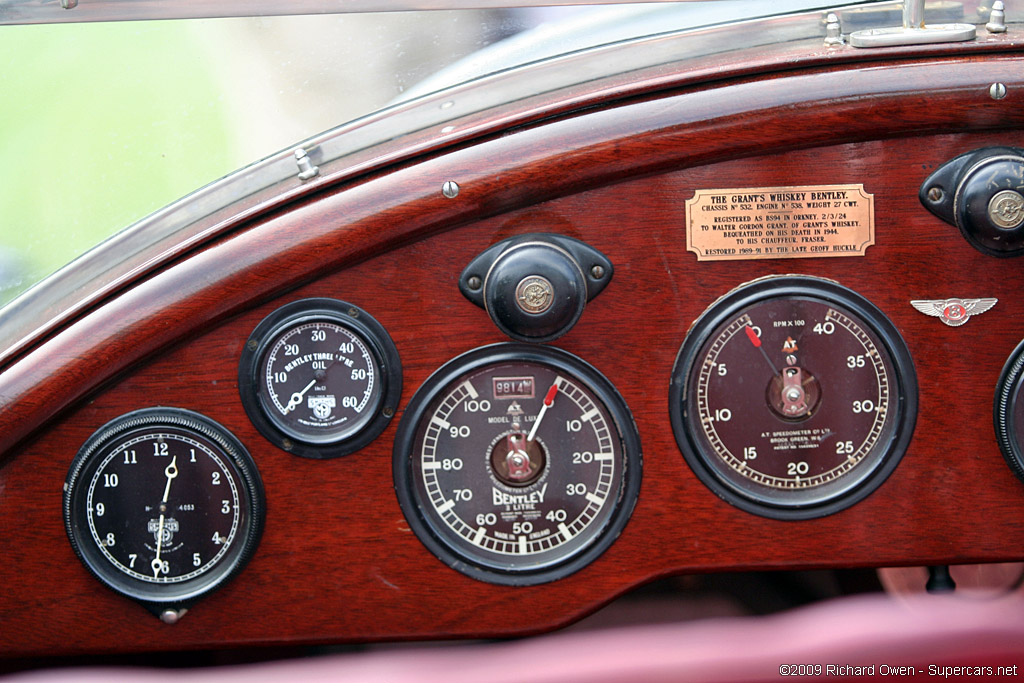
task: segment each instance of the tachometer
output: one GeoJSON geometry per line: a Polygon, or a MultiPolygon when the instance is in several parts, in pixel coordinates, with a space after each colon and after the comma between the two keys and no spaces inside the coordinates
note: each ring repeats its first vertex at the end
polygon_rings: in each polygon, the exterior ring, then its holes
{"type": "Polygon", "coordinates": [[[612,384],[591,365],[559,349],[515,344],[500,344],[471,351],[451,361],[432,375],[413,397],[400,424],[394,452],[395,485],[402,509],[420,540],[443,561],[474,578],[500,584],[524,585],[546,582],[570,574],[594,560],[616,539],[628,519],[639,491],[641,471],[640,443],[630,412],[612,384]]]}
{"type": "Polygon", "coordinates": [[[711,306],[696,322],[681,347],[673,373],[670,395],[671,418],[677,442],[691,468],[717,495],[746,510],[774,518],[799,519],[830,514],[864,498],[888,476],[906,450],[915,424],[917,395],[916,376],[908,349],[894,326],[882,312],[860,295],[831,281],[801,276],[768,277],[738,288],[711,306]]]}

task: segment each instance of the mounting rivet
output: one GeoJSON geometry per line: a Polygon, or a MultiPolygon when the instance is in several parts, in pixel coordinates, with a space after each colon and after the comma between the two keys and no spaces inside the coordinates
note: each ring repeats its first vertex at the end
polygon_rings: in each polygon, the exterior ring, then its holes
{"type": "Polygon", "coordinates": [[[989,93],[992,99],[999,100],[1003,99],[1007,95],[1007,90],[1006,86],[1002,83],[994,83],[990,86],[989,93]]]}
{"type": "Polygon", "coordinates": [[[458,184],[454,181],[448,180],[450,181],[445,181],[442,187],[442,193],[445,197],[450,199],[454,198],[459,194],[460,188],[458,184]]]}
{"type": "Polygon", "coordinates": [[[172,625],[177,623],[187,610],[183,610],[165,609],[160,615],[160,620],[166,624],[172,625]]]}

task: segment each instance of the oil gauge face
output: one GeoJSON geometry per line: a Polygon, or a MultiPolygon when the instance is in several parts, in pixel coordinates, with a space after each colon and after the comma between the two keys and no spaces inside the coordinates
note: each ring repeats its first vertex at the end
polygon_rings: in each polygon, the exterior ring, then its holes
{"type": "Polygon", "coordinates": [[[439,369],[414,396],[400,425],[394,453],[395,483],[402,509],[418,537],[438,557],[465,574],[494,583],[522,585],[552,581],[580,569],[601,554],[619,534],[631,512],[639,489],[641,461],[639,441],[630,413],[611,383],[592,367],[576,357],[553,348],[504,343],[469,352],[439,369]]]}
{"type": "Polygon", "coordinates": [[[382,432],[394,414],[401,391],[401,368],[396,348],[384,328],[366,312],[351,304],[331,299],[308,299],[287,304],[263,320],[250,337],[240,362],[239,387],[243,404],[251,420],[264,436],[283,449],[298,455],[314,458],[336,457],[358,450],[382,432]]]}
{"type": "Polygon", "coordinates": [[[695,473],[718,494],[738,507],[769,517],[796,519],[827,515],[862,499],[883,481],[897,464],[912,434],[916,413],[916,377],[907,347],[890,321],[866,299],[831,281],[806,276],[769,277],[738,288],[712,305],[693,326],[679,353],[673,373],[670,401],[672,422],[678,444],[695,473]]]}

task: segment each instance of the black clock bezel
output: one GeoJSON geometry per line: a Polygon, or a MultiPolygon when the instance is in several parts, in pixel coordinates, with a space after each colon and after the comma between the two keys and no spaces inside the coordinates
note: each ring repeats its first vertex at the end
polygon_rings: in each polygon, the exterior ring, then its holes
{"type": "Polygon", "coordinates": [[[71,463],[64,486],[63,511],[66,532],[74,552],[89,572],[110,589],[141,604],[158,617],[167,609],[183,610],[220,588],[240,573],[256,551],[263,531],[266,509],[264,486],[255,462],[238,439],[222,425],[199,413],[176,407],[152,407],[131,412],[108,422],[87,439],[71,463]],[[103,456],[126,438],[151,431],[165,431],[181,433],[212,446],[233,470],[240,488],[240,502],[246,513],[233,548],[218,564],[197,577],[173,584],[154,584],[141,581],[125,574],[104,557],[91,538],[83,497],[89,493],[87,483],[93,472],[102,464],[103,456]]]}

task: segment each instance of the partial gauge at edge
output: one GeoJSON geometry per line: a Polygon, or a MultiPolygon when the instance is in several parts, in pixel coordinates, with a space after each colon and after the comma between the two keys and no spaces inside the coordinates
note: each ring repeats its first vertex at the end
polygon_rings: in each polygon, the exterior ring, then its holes
{"type": "Polygon", "coordinates": [[[73,460],[64,486],[63,509],[66,529],[71,545],[85,566],[110,589],[139,602],[166,621],[176,621],[179,611],[223,585],[240,571],[254,553],[262,532],[265,509],[263,486],[256,466],[240,442],[222,426],[198,413],[176,408],[152,408],[132,412],[109,422],[90,437],[73,460]]]}
{"type": "Polygon", "coordinates": [[[255,328],[242,353],[239,366],[239,392],[247,415],[263,436],[282,449],[305,458],[325,459],[349,454],[367,445],[387,427],[397,408],[402,386],[401,366],[397,350],[386,330],[369,313],[350,303],[326,298],[315,298],[292,302],[271,313],[255,328]]]}
{"type": "Polygon", "coordinates": [[[593,367],[572,354],[550,347],[505,342],[465,353],[441,367],[420,387],[406,409],[396,436],[393,462],[396,494],[409,525],[428,549],[452,568],[481,581],[507,585],[531,585],[552,581],[578,571],[601,555],[620,534],[631,514],[639,492],[642,464],[640,441],[630,411],[612,384],[593,367]]]}
{"type": "Polygon", "coordinates": [[[1022,341],[1009,356],[1000,375],[996,388],[994,404],[994,425],[997,439],[1005,460],[1017,477],[1024,483],[1024,400],[1021,395],[1021,390],[1024,385],[1024,341],[1022,341]]]}
{"type": "Polygon", "coordinates": [[[677,443],[691,469],[713,491],[728,502],[751,513],[778,519],[807,519],[835,513],[865,498],[890,475],[908,446],[917,416],[917,378],[908,348],[891,321],[867,299],[833,281],[796,275],[767,277],[738,287],[710,306],[692,326],[677,356],[670,389],[670,416],[677,443]]]}

